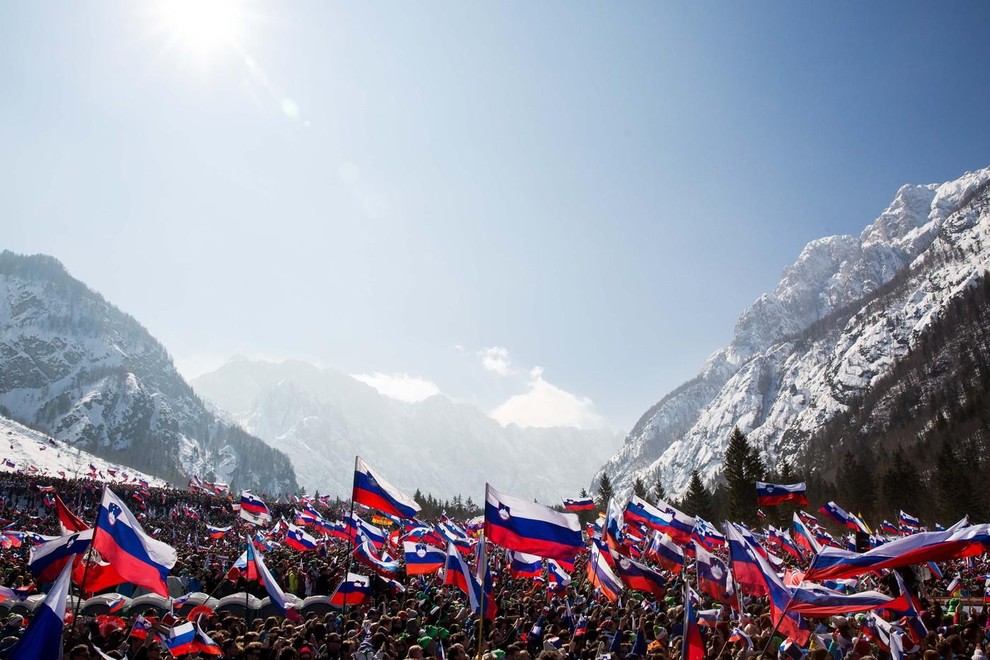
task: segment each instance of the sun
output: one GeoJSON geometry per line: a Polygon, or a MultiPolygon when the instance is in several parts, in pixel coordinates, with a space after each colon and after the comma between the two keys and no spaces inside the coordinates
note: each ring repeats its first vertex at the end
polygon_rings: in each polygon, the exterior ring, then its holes
{"type": "Polygon", "coordinates": [[[245,14],[243,4],[237,0],[161,0],[158,5],[162,27],[169,35],[175,46],[191,55],[204,58],[213,56],[220,51],[237,48],[244,35],[245,14]]]}

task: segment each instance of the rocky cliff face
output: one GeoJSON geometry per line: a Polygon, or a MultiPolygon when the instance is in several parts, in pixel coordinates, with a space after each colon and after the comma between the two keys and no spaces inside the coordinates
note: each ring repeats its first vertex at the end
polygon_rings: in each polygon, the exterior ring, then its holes
{"type": "Polygon", "coordinates": [[[295,491],[295,475],[287,458],[237,427],[224,422],[208,410],[176,371],[167,351],[139,323],[70,276],[56,259],[40,255],[27,257],[3,251],[0,255],[0,413],[94,454],[182,485],[190,474],[206,475],[244,487],[270,492],[295,491]]]}
{"type": "Polygon", "coordinates": [[[620,488],[629,488],[637,475],[651,481],[658,473],[672,492],[682,493],[694,468],[710,482],[718,477],[729,431],[736,425],[763,449],[771,463],[800,456],[810,435],[886,374],[948,302],[979,278],[990,262],[990,215],[987,211],[989,168],[941,185],[903,186],[889,207],[858,236],[827,237],[809,243],[772,292],[765,294],[739,316],[731,343],[711,356],[698,376],[668,395],[642,417],[621,448],[603,467],[620,488]]]}

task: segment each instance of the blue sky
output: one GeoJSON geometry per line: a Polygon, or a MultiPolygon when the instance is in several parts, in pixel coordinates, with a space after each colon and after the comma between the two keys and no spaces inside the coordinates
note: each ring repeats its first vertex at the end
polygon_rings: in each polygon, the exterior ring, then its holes
{"type": "Polygon", "coordinates": [[[183,372],[194,377],[234,354],[307,359],[420,395],[437,390],[481,406],[505,421],[596,423],[627,429],[663,394],[695,374],[708,355],[727,342],[739,312],[775,282],[807,241],[828,234],[857,233],[883,210],[901,184],[943,181],[990,164],[986,3],[855,3],[326,2],[231,3],[182,15],[161,3],[9,3],[0,22],[0,106],[1,248],[56,255],[78,277],[139,320],[169,348],[183,372]]]}

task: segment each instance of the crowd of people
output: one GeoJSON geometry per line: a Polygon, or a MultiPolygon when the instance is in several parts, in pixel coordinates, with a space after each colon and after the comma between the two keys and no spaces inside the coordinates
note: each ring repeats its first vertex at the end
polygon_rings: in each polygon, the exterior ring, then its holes
{"type": "MultiPolygon", "coordinates": [[[[481,653],[483,660],[598,658],[672,660],[681,657],[684,631],[684,581],[692,581],[691,567],[676,575],[664,570],[667,591],[659,597],[627,590],[612,602],[596,591],[585,575],[586,552],[578,555],[569,585],[555,589],[543,578],[512,578],[500,550],[491,546],[489,566],[493,577],[494,617],[480,623],[462,592],[436,575],[406,577],[401,569],[394,584],[373,578],[369,603],[314,613],[301,619],[207,611],[197,622],[226,658],[274,659],[392,660],[432,658],[459,660],[481,653]]],[[[170,573],[178,577],[183,592],[204,592],[217,597],[246,591],[262,599],[266,587],[230,568],[245,549],[247,534],[227,497],[209,494],[115,483],[113,491],[130,503],[146,531],[177,549],[178,561],[170,573]],[[206,525],[232,528],[222,538],[210,538],[206,525]]],[[[810,644],[796,650],[774,628],[765,598],[740,597],[741,613],[713,602],[703,596],[697,608],[719,608],[717,619],[702,627],[705,658],[745,658],[761,655],[859,660],[890,655],[865,628],[862,615],[815,620],[810,644]]],[[[95,520],[103,484],[89,479],[70,480],[3,472],[0,476],[0,527],[49,535],[60,534],[52,499],[55,493],[84,521],[95,520]]],[[[171,655],[155,632],[167,632],[171,615],[132,611],[123,616],[68,616],[63,637],[66,658],[163,658],[171,655]]],[[[922,617],[929,632],[912,655],[925,659],[982,658],[987,646],[987,617],[983,607],[968,608],[959,603],[939,604],[945,585],[932,580],[925,589],[922,617]]],[[[280,544],[264,552],[266,564],[283,590],[300,596],[331,595],[351,567],[350,544],[340,540],[327,540],[318,550],[302,552],[280,544]]],[[[0,584],[23,592],[44,592],[51,585],[37,584],[28,567],[30,540],[0,547],[0,584]]],[[[945,564],[946,575],[961,575],[967,588],[983,603],[982,577],[990,570],[982,560],[945,564]]],[[[6,657],[29,622],[29,616],[7,614],[0,631],[0,658],[6,657]]],[[[271,502],[272,516],[291,520],[299,504],[271,502]]],[[[339,519],[347,513],[345,503],[323,504],[328,519],[339,519]]],[[[128,584],[116,589],[130,596],[128,584]]]]}

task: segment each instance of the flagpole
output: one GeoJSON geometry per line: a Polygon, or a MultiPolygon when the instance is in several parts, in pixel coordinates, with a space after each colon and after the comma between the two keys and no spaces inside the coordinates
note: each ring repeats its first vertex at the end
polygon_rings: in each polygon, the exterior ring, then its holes
{"type": "MultiPolygon", "coordinates": [[[[90,565],[90,561],[85,561],[84,571],[81,582],[79,586],[80,593],[75,606],[73,616],[73,625],[78,616],[80,606],[85,594],[85,586],[90,565]]],[[[104,484],[101,494],[100,503],[97,509],[96,519],[94,521],[92,529],[94,530],[94,541],[98,526],[100,515],[102,511],[102,501],[105,494],[106,484],[104,484]]],[[[90,547],[84,557],[88,554],[91,561],[93,549],[91,540],[90,547]]]]}
{"type": "MultiPolygon", "coordinates": [[[[356,478],[360,457],[356,455],[355,460],[354,472],[352,478],[352,493],[350,511],[348,523],[354,530],[353,534],[350,538],[349,558],[347,564],[345,572],[344,581],[347,581],[347,575],[353,568],[354,558],[354,554],[356,547],[357,527],[354,523],[354,516],[355,506],[354,495],[356,488],[356,478]]],[[[345,594],[343,606],[343,615],[347,616],[348,601],[347,594],[345,594]]]]}
{"type": "MultiPolygon", "coordinates": [[[[481,660],[482,656],[482,649],[484,638],[484,617],[486,596],[485,589],[485,575],[482,571],[481,578],[481,588],[479,614],[478,641],[478,648],[477,659],[481,660]]],[[[479,542],[479,549],[476,554],[478,563],[477,571],[481,573],[481,567],[480,563],[482,555],[485,551],[484,542],[485,544],[484,530],[483,528],[479,542]]],[[[486,498],[487,496],[487,483],[486,485],[486,498]]]]}

